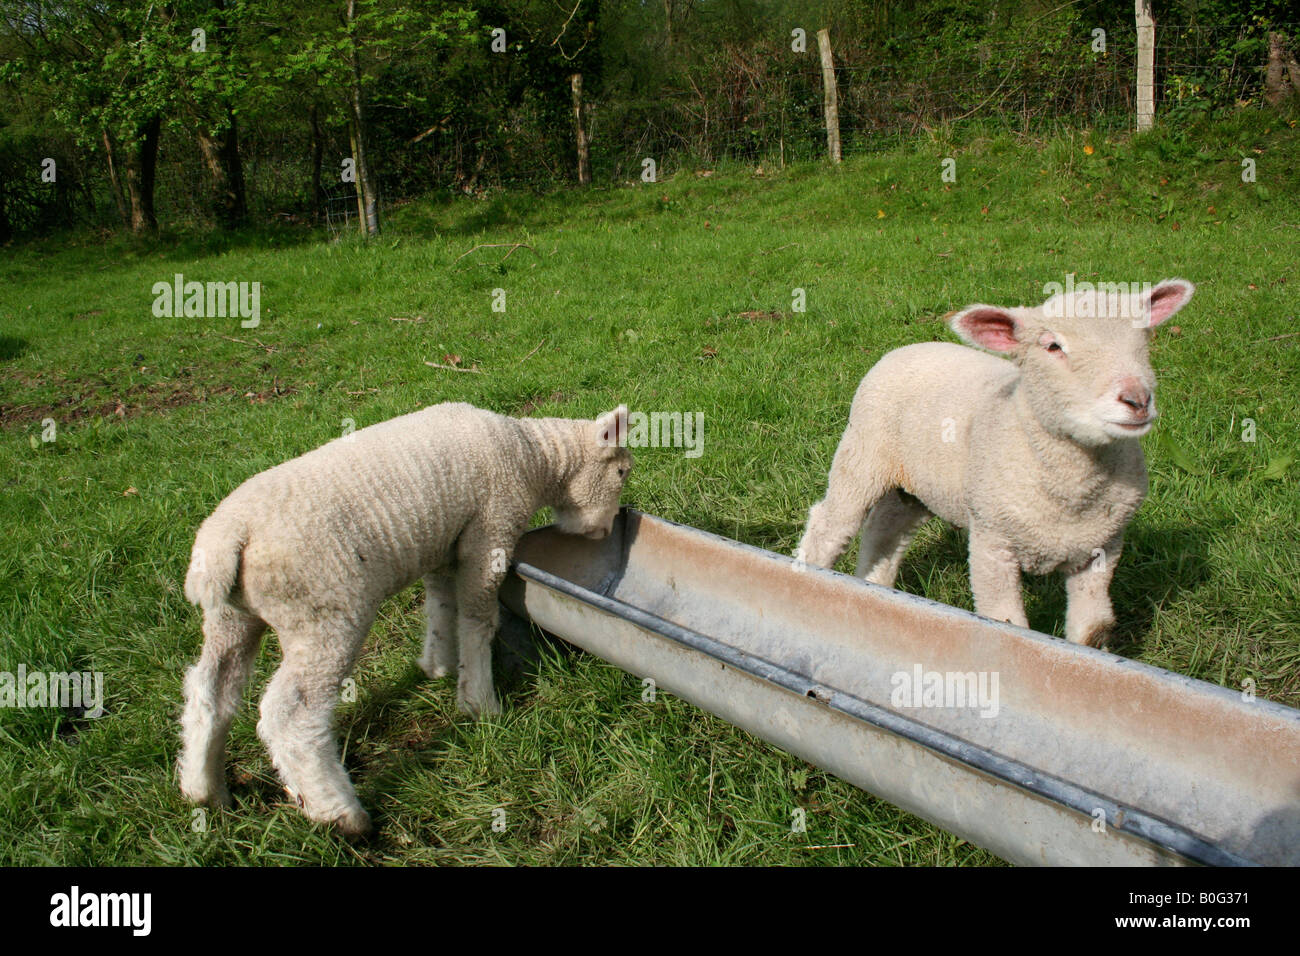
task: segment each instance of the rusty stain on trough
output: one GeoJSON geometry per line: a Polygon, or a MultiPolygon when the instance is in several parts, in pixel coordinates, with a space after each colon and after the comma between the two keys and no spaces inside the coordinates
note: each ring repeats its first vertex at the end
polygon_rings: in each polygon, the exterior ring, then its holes
{"type": "Polygon", "coordinates": [[[523,538],[501,600],[545,629],[859,786],[1014,862],[1070,864],[1300,864],[1300,712],[1185,677],[829,571],[795,568],[791,559],[625,508],[609,538],[596,542],[540,528],[523,538]],[[982,675],[996,691],[994,707],[900,704],[894,692],[910,674],[965,679],[982,675]]]}

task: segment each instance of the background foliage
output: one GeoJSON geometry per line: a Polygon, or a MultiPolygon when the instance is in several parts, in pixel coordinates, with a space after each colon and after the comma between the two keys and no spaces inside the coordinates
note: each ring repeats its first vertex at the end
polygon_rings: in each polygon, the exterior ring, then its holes
{"type": "MultiPolygon", "coordinates": [[[[358,0],[354,26],[345,23],[345,3],[292,0],[187,0],[175,3],[0,0],[0,240],[77,224],[113,229],[122,225],[108,168],[107,141],[130,148],[151,116],[161,118],[157,175],[158,220],[164,228],[225,222],[198,144],[198,134],[223,135],[236,123],[248,213],[255,220],[346,220],[356,214],[355,186],[341,180],[341,165],[351,152],[350,53],[356,49],[368,154],[385,203],[434,192],[479,194],[502,187],[546,188],[575,181],[574,116],[568,77],[582,73],[595,183],[638,177],[644,157],[654,158],[661,172],[728,159],[779,165],[825,153],[817,30],[827,26],[834,45],[845,153],[870,151],[941,129],[1046,133],[1068,128],[1126,129],[1132,127],[1135,47],[1132,4],[1126,0],[1062,3],[1047,0],[827,0],[816,4],[790,0],[358,0]],[[40,181],[41,161],[50,156],[58,165],[57,183],[40,181]],[[190,49],[195,28],[206,29],[206,51],[190,49]],[[506,51],[492,51],[493,29],[505,29],[506,51]],[[805,30],[807,51],[791,50],[795,29],[805,30]],[[1105,30],[1106,51],[1095,50],[1097,29],[1105,30]]],[[[1300,37],[1285,0],[1177,0],[1157,5],[1157,111],[1169,124],[1259,106],[1269,31],[1300,37]]]]}

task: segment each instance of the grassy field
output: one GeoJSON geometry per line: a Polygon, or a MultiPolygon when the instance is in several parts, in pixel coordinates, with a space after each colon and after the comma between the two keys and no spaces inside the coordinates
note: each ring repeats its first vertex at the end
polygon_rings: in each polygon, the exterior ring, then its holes
{"type": "MultiPolygon", "coordinates": [[[[0,863],[11,864],[990,864],[995,858],[665,694],[646,705],[637,679],[595,659],[549,646],[536,670],[505,685],[505,714],[477,724],[456,714],[452,681],[427,682],[414,665],[423,633],[416,589],[386,603],[357,672],[357,699],[340,707],[339,728],[358,793],[382,830],[372,842],[353,846],[288,807],[255,730],[255,701],[279,654],[269,640],[229,747],[235,809],[196,818],[174,785],[181,674],[199,652],[199,616],[180,591],[196,525],[243,479],[340,434],[434,402],[461,399],[508,414],[590,416],[624,401],[635,409],[705,412],[705,453],[696,459],[672,449],[641,450],[625,499],[648,512],[789,554],[824,483],[857,381],[885,351],[912,342],[953,338],[938,317],[968,302],[1037,303],[1045,282],[1189,278],[1197,297],[1153,343],[1162,420],[1146,440],[1152,493],[1134,521],[1114,585],[1119,653],[1229,687],[1253,678],[1261,696],[1300,706],[1300,465],[1300,337],[1300,137],[1292,127],[1250,116],[1200,131],[1116,141],[1081,133],[1044,142],[938,140],[829,167],[682,169],[660,184],[405,204],[392,209],[384,238],[364,245],[295,227],[231,237],[170,235],[150,244],[76,237],[0,250],[0,523],[0,671],[102,671],[107,713],[94,721],[54,709],[0,709],[0,863]],[[262,282],[260,327],[220,318],[155,318],[151,287],[181,272],[187,279],[262,282]],[[807,832],[791,833],[792,810],[806,809],[807,832]],[[1242,158],[1256,160],[1257,182],[1242,183],[1242,158]],[[943,158],[956,159],[956,184],[941,181],[943,158]],[[429,367],[424,361],[478,368],[478,375],[429,367]],[[493,312],[494,289],[505,289],[505,312],[493,312]]],[[[963,536],[932,523],[907,557],[901,587],[970,608],[963,536]]],[[[1059,579],[1029,582],[1030,623],[1060,635],[1065,601],[1059,579]]]]}

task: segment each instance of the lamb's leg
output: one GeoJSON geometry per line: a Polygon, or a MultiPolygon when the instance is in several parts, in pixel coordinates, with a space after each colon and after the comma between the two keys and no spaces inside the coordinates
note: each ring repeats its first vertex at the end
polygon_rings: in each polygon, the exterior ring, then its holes
{"type": "Polygon", "coordinates": [[[885,494],[870,511],[862,526],[857,575],[872,583],[893,588],[903,559],[916,532],[932,515],[924,505],[913,497],[895,489],[885,494]]]}
{"type": "Polygon", "coordinates": [[[832,464],[826,497],[811,508],[808,523],[797,553],[808,565],[831,567],[848,547],[870,509],[889,488],[869,435],[851,421],[838,447],[832,464]]]}
{"type": "Polygon", "coordinates": [[[335,824],[347,835],[363,834],[371,830],[371,820],[359,801],[341,760],[333,729],[333,716],[343,679],[350,673],[369,625],[354,622],[330,621],[279,634],[285,659],[272,679],[262,701],[258,730],[284,783],[311,820],[335,824]]]}
{"type": "Polygon", "coordinates": [[[1008,544],[999,537],[972,527],[970,535],[970,577],[976,612],[986,617],[1024,627],[1028,626],[1021,588],[1021,571],[1018,559],[1008,544]]]}
{"type": "Polygon", "coordinates": [[[457,702],[462,711],[473,716],[500,713],[501,708],[494,691],[492,669],[492,643],[499,621],[498,590],[505,576],[513,543],[491,542],[484,536],[468,530],[463,532],[458,547],[459,558],[456,582],[458,657],[459,668],[457,702]]]}
{"type": "Polygon", "coordinates": [[[229,806],[230,796],[224,778],[225,746],[231,722],[239,705],[266,626],[260,619],[225,605],[205,612],[203,628],[205,640],[199,661],[188,670],[184,683],[185,704],[181,719],[182,749],[178,764],[181,791],[190,801],[229,806]]]}
{"type": "Polygon", "coordinates": [[[425,591],[426,633],[423,652],[419,664],[424,673],[431,678],[440,678],[456,672],[458,654],[456,632],[456,615],[455,576],[448,574],[435,573],[424,576],[425,591]]]}
{"type": "Polygon", "coordinates": [[[1068,572],[1066,578],[1067,602],[1066,625],[1066,638],[1068,642],[1097,647],[1104,646],[1115,620],[1109,594],[1109,588],[1115,565],[1122,551],[1123,541],[1121,534],[1108,542],[1100,554],[1081,568],[1068,572]]]}

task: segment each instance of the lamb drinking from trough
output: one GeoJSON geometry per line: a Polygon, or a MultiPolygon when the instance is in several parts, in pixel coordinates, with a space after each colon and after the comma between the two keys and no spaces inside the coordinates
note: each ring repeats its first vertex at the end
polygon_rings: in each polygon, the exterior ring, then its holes
{"type": "Polygon", "coordinates": [[[183,794],[198,802],[229,803],[223,770],[226,738],[266,627],[276,629],[284,659],[263,696],[258,730],[284,782],[311,820],[336,823],[344,832],[363,833],[371,826],[341,762],[331,726],[336,701],[382,601],[422,577],[426,592],[427,629],[421,666],[432,677],[459,671],[457,697],[460,709],[475,715],[499,710],[492,683],[491,644],[498,618],[497,594],[517,542],[539,507],[552,506],[560,530],[600,538],[610,532],[632,459],[622,441],[628,420],[625,406],[594,420],[512,419],[464,404],[441,404],[365,428],[248,479],[221,503],[198,531],[185,586],[186,597],[203,608],[205,641],[200,658],[186,675],[180,781],[183,794]]]}

